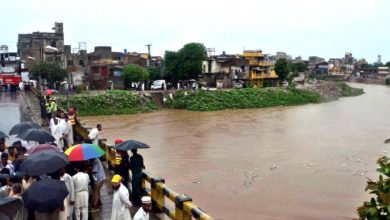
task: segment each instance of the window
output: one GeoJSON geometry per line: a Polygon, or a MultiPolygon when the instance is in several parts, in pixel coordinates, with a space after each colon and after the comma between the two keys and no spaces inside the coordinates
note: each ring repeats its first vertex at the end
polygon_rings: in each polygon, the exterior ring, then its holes
{"type": "Polygon", "coordinates": [[[107,76],[107,67],[101,67],[101,76],[107,76]]]}
{"type": "Polygon", "coordinates": [[[68,66],[73,66],[74,64],[73,60],[68,60],[67,62],[68,66]]]}
{"type": "Polygon", "coordinates": [[[53,47],[56,47],[56,42],[57,41],[53,40],[50,45],[53,47]]]}
{"type": "Polygon", "coordinates": [[[84,60],[79,60],[79,65],[84,66],[85,64],[84,60]]]}
{"type": "Polygon", "coordinates": [[[92,67],[92,73],[94,74],[98,74],[99,72],[99,68],[97,67],[92,67]]]}

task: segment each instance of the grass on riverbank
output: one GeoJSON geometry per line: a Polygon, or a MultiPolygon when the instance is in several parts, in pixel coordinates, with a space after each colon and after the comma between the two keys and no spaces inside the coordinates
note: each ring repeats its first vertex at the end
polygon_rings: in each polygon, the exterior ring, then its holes
{"type": "Polygon", "coordinates": [[[314,92],[295,89],[273,88],[262,89],[256,88],[248,88],[246,89],[215,91],[209,91],[187,92],[181,91],[174,94],[173,99],[168,99],[166,105],[173,108],[186,109],[196,111],[210,111],[228,109],[239,109],[260,108],[282,106],[300,105],[310,103],[320,103],[323,99],[320,95],[314,92]]]}
{"type": "Polygon", "coordinates": [[[345,83],[341,83],[340,85],[341,89],[341,96],[343,97],[358,96],[364,94],[364,90],[360,88],[354,88],[349,86],[345,83]]]}
{"type": "MultiPolygon", "coordinates": [[[[146,97],[142,98],[137,94],[133,92],[126,91],[120,90],[111,90],[109,91],[103,92],[96,95],[84,94],[72,95],[70,98],[70,106],[75,107],[78,114],[82,116],[89,115],[100,115],[123,114],[131,114],[145,112],[150,112],[158,109],[157,105],[153,101],[146,97]]],[[[64,108],[66,105],[66,100],[62,100],[61,104],[64,108]]]]}

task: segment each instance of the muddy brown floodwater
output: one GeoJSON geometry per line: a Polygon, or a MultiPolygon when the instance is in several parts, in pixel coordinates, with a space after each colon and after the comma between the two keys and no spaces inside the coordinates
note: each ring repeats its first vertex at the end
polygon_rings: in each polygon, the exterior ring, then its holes
{"type": "Polygon", "coordinates": [[[116,138],[140,140],[149,144],[153,148],[139,151],[144,157],[147,169],[152,175],[165,177],[167,185],[179,193],[184,193],[192,196],[194,202],[216,219],[349,219],[356,218],[356,208],[369,196],[364,190],[367,177],[377,179],[375,160],[382,154],[388,155],[389,147],[382,142],[390,136],[390,87],[353,84],[353,86],[364,88],[366,94],[358,97],[344,98],[333,102],[300,106],[266,109],[219,111],[215,112],[192,112],[183,110],[164,110],[159,112],[146,114],[92,117],[82,117],[82,121],[93,127],[98,122],[103,124],[103,136],[111,142],[116,138]]]}

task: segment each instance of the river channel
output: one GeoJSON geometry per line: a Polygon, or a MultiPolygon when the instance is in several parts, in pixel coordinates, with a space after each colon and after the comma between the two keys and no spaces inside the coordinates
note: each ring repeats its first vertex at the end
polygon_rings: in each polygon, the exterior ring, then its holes
{"type": "Polygon", "coordinates": [[[194,202],[216,219],[349,219],[356,218],[356,207],[370,197],[364,190],[367,178],[377,179],[375,160],[382,154],[389,155],[390,148],[382,142],[390,136],[390,87],[374,85],[352,84],[365,90],[365,94],[357,97],[344,98],[332,102],[299,106],[265,109],[216,111],[217,112],[194,112],[182,110],[165,110],[158,112],[145,114],[91,117],[81,117],[82,121],[92,127],[99,123],[103,125],[102,135],[112,143],[115,138],[140,140],[149,144],[152,148],[139,151],[144,157],[146,168],[152,175],[164,177],[168,185],[177,192],[191,195],[194,202]]]}

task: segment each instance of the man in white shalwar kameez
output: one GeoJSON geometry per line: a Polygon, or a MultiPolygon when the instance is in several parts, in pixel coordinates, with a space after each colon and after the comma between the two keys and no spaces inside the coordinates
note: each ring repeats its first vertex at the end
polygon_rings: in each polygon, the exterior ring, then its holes
{"type": "Polygon", "coordinates": [[[92,139],[92,144],[94,144],[98,146],[99,146],[99,140],[101,139],[100,132],[102,129],[102,128],[101,124],[97,124],[96,128],[94,128],[89,132],[88,136],[91,141],[92,139]]]}
{"type": "Polygon", "coordinates": [[[69,219],[71,220],[73,215],[73,207],[75,199],[74,196],[74,185],[72,177],[69,174],[65,173],[65,169],[63,167],[60,171],[61,181],[64,181],[68,190],[69,194],[66,198],[65,201],[65,205],[64,205],[67,209],[67,214],[66,212],[67,219],[69,219]]]}
{"type": "Polygon", "coordinates": [[[53,121],[54,123],[52,127],[51,128],[52,135],[55,139],[55,143],[60,150],[63,150],[63,145],[62,138],[61,127],[56,118],[54,118],[53,121]]]}
{"type": "Polygon", "coordinates": [[[151,201],[151,197],[147,196],[143,196],[141,199],[142,203],[142,205],[138,210],[134,216],[133,220],[149,220],[149,213],[151,212],[152,206],[151,201]]]}
{"type": "Polygon", "coordinates": [[[79,172],[72,177],[74,185],[74,192],[75,198],[74,209],[76,220],[88,220],[88,207],[89,191],[88,193],[89,178],[88,174],[80,171],[84,171],[85,170],[80,170],[80,167],[75,169],[79,172]]]}
{"type": "Polygon", "coordinates": [[[60,125],[61,127],[61,131],[63,138],[66,142],[67,144],[67,148],[72,146],[73,144],[73,133],[72,124],[69,120],[69,118],[67,114],[65,114],[64,117],[64,119],[61,119],[60,125]]]}
{"type": "Polygon", "coordinates": [[[113,200],[112,209],[111,220],[131,220],[130,207],[131,209],[132,205],[129,199],[129,192],[128,190],[121,182],[122,177],[117,174],[113,176],[112,181],[112,185],[114,189],[113,200]]]}

